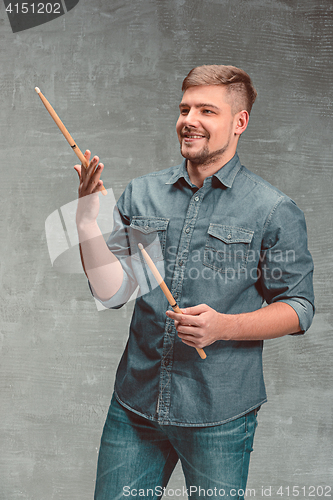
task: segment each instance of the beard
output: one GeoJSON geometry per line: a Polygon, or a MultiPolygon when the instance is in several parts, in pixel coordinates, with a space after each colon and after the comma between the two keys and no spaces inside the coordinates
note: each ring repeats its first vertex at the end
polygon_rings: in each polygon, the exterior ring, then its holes
{"type": "MultiPolygon", "coordinates": [[[[200,151],[192,152],[190,147],[184,147],[181,141],[180,147],[180,151],[182,156],[193,164],[199,166],[208,166],[219,161],[223,156],[229,147],[230,142],[231,138],[231,129],[229,135],[229,136],[224,146],[218,150],[212,151],[209,150],[208,144],[207,143],[200,151]]],[[[205,136],[208,143],[209,143],[210,135],[206,130],[205,132],[205,136]]],[[[185,129],[183,133],[184,133],[187,132],[187,133],[194,132],[190,129],[185,129]]],[[[184,136],[182,133],[182,138],[184,136]]]]}
{"type": "Polygon", "coordinates": [[[209,165],[218,161],[219,161],[229,147],[229,140],[222,149],[210,152],[207,145],[203,147],[201,151],[191,153],[191,151],[183,152],[182,144],[180,147],[181,155],[186,159],[191,161],[191,163],[202,166],[209,165]]]}

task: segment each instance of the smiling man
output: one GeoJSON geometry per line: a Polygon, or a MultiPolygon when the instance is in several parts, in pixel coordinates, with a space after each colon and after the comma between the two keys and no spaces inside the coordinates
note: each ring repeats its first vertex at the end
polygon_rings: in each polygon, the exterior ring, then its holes
{"type": "Polygon", "coordinates": [[[181,461],[186,483],[183,498],[244,498],[258,411],[266,399],[262,368],[263,340],[290,334],[302,334],[309,328],[314,313],[312,280],[313,264],[307,246],[306,228],[303,213],[290,198],[241,165],[236,151],[239,138],[246,129],[256,93],[248,73],[232,66],[202,66],[192,70],[183,82],[183,96],[176,128],[184,161],[179,165],[134,179],[118,201],[114,217],[114,229],[106,245],[96,223],[103,165],[94,156],[87,170],[75,165],[80,178],[77,224],[84,267],[94,294],[108,308],[118,307],[127,301],[138,284],[144,289],[138,271],[139,259],[127,259],[137,251],[134,244],[146,235],[157,234],[164,260],[166,283],[182,310],[181,315],[171,310],[161,290],[152,288],[136,300],[128,341],[117,371],[114,394],[104,428],[99,456],[95,500],[109,500],[140,496],[157,499],[161,497],[177,461],[181,461]],[[207,359],[201,359],[193,347],[206,349],[207,359]]]}
{"type": "Polygon", "coordinates": [[[239,137],[246,128],[248,123],[249,113],[241,108],[236,114],[231,107],[229,91],[225,88],[211,85],[205,86],[199,86],[186,88],[180,107],[180,116],[177,123],[176,128],[181,147],[181,155],[188,160],[187,165],[190,177],[195,174],[196,170],[194,166],[200,166],[200,170],[209,175],[213,174],[217,163],[221,165],[230,160],[235,153],[239,137]]]}

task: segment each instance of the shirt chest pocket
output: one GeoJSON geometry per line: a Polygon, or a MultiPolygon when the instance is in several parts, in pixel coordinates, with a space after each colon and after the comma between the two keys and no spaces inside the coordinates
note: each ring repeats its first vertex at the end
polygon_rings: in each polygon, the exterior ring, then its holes
{"type": "Polygon", "coordinates": [[[169,219],[166,218],[141,216],[135,216],[131,219],[129,231],[129,238],[132,256],[136,259],[140,260],[138,247],[138,243],[141,243],[148,252],[151,258],[156,261],[164,258],[166,242],[166,236],[169,219]]]}
{"type": "Polygon", "coordinates": [[[208,267],[220,272],[227,272],[232,270],[239,271],[245,270],[248,259],[250,247],[254,232],[233,226],[229,226],[211,223],[209,226],[204,252],[204,259],[203,263],[208,267]]]}

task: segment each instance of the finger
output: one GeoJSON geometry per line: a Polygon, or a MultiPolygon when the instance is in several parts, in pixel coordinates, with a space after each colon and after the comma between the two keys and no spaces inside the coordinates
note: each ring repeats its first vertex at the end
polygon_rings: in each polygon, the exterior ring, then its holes
{"type": "Polygon", "coordinates": [[[86,150],[84,154],[84,156],[89,164],[90,161],[91,152],[90,150],[86,150]]]}
{"type": "Polygon", "coordinates": [[[183,314],[190,315],[197,315],[201,314],[209,309],[209,306],[205,304],[200,304],[195,306],[184,308],[186,309],[182,309],[183,314]]]}
{"type": "Polygon", "coordinates": [[[81,179],[81,173],[82,165],[76,165],[75,164],[74,169],[78,174],[80,181],[81,179]]]}
{"type": "Polygon", "coordinates": [[[97,166],[99,161],[99,157],[95,155],[91,160],[86,170],[87,176],[91,176],[94,172],[97,166]]]}
{"type": "MultiPolygon", "coordinates": [[[[166,314],[169,318],[174,320],[175,322],[185,324],[184,321],[187,321],[188,323],[189,318],[184,315],[180,313],[177,313],[171,310],[167,310],[169,311],[166,311],[166,314]]],[[[190,324],[189,322],[188,324],[190,324]]]]}
{"type": "Polygon", "coordinates": [[[104,167],[104,165],[102,164],[98,166],[98,167],[93,175],[90,179],[85,190],[86,194],[90,194],[97,193],[103,190],[103,182],[100,178],[100,176],[104,167]]]}
{"type": "Polygon", "coordinates": [[[191,326],[193,325],[189,326],[179,324],[177,328],[176,329],[180,338],[186,338],[189,336],[195,338],[197,338],[199,335],[200,337],[200,332],[198,328],[191,326]]]}
{"type": "Polygon", "coordinates": [[[167,312],[166,310],[166,314],[169,318],[173,319],[183,325],[200,326],[200,322],[198,320],[197,316],[192,316],[192,315],[176,313],[173,311],[168,310],[167,312]]]}
{"type": "MultiPolygon", "coordinates": [[[[86,157],[87,163],[88,165],[90,161],[90,159],[91,154],[90,150],[86,150],[84,154],[85,159],[86,157]]],[[[83,172],[85,173],[87,168],[86,164],[81,163],[83,164],[81,164],[82,168],[82,174],[83,172]]]]}
{"type": "Polygon", "coordinates": [[[98,156],[94,156],[86,170],[85,174],[86,174],[83,182],[84,186],[84,188],[91,192],[93,188],[94,189],[99,179],[101,172],[102,171],[104,166],[100,164],[98,165],[99,160],[98,156]]]}
{"type": "Polygon", "coordinates": [[[175,312],[171,310],[167,310],[166,313],[167,316],[175,321],[180,321],[182,317],[182,314],[178,313],[175,312]]]}
{"type": "Polygon", "coordinates": [[[206,346],[211,344],[211,341],[201,335],[192,335],[188,334],[178,333],[178,336],[182,342],[193,347],[199,348],[203,348],[206,346]]]}
{"type": "Polygon", "coordinates": [[[103,182],[100,178],[102,172],[104,168],[104,166],[103,164],[99,164],[91,177],[90,182],[90,183],[94,190],[95,189],[99,186],[100,190],[103,184],[103,182]]]}
{"type": "Polygon", "coordinates": [[[102,191],[103,189],[103,181],[101,180],[99,180],[96,185],[92,192],[93,193],[97,193],[102,191]]]}
{"type": "MultiPolygon", "coordinates": [[[[86,164],[83,164],[83,162],[81,163],[80,174],[81,174],[80,177],[81,182],[83,183],[86,178],[87,174],[86,170],[87,170],[86,164]]],[[[91,152],[88,150],[86,150],[84,154],[84,156],[87,160],[87,163],[89,163],[91,152]]],[[[74,168],[77,170],[75,167],[74,168]]]]}

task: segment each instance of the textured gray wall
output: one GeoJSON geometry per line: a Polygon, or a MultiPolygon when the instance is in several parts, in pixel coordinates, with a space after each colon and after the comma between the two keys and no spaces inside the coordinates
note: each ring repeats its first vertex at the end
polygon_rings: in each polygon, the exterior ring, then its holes
{"type": "MultiPolygon", "coordinates": [[[[315,262],[316,319],[305,337],[290,337],[266,342],[264,352],[265,372],[269,401],[260,412],[248,486],[256,489],[256,498],[264,498],[260,488],[272,486],[271,497],[276,499],[279,485],[287,498],[287,487],[304,486],[299,498],[310,498],[308,486],[333,486],[332,451],[332,298],[332,207],[333,9],[331,0],[134,0],[82,0],[69,14],[36,28],[13,34],[2,2],[0,8],[0,138],[2,163],[0,189],[1,266],[0,325],[0,500],[87,500],[92,498],[99,440],[111,395],[115,370],[126,340],[132,303],[120,310],[98,312],[82,275],[59,274],[51,267],[43,224],[50,213],[76,198],[77,178],[73,168],[76,158],[43,107],[33,88],[37,85],[51,101],[80,146],[100,155],[106,166],[103,177],[106,186],[112,186],[117,198],[132,177],[179,163],[180,157],[175,130],[181,81],[193,66],[210,63],[235,64],[251,74],[259,94],[249,127],[239,146],[241,162],[291,196],[306,213],[310,246],[315,262]]],[[[171,479],[170,488],[184,483],[178,468],[171,479]]]]}

